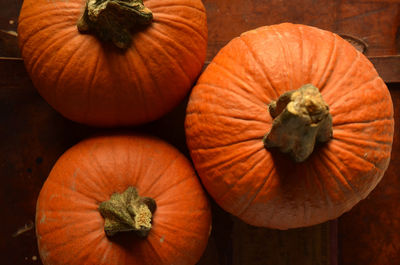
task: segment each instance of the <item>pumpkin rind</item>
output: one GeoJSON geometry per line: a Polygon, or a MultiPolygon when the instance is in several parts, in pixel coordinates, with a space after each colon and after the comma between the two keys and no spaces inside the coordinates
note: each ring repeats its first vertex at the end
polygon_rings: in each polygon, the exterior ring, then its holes
{"type": "Polygon", "coordinates": [[[145,6],[152,10],[153,14],[152,24],[133,33],[131,46],[124,52],[109,43],[103,43],[93,35],[79,33],[76,23],[82,14],[85,6],[85,0],[25,0],[20,13],[18,29],[20,49],[27,71],[40,94],[50,105],[64,116],[78,122],[98,126],[135,125],[157,119],[169,111],[180,102],[187,93],[200,72],[206,56],[207,36],[207,26],[205,10],[201,0],[150,0],[144,1],[145,6]]]}
{"type": "Polygon", "coordinates": [[[394,131],[393,106],[388,89],[368,59],[336,34],[309,26],[284,23],[277,25],[263,27],[247,32],[234,39],[221,50],[200,77],[190,96],[185,123],[187,142],[195,167],[206,189],[221,207],[251,225],[283,229],[314,225],[337,217],[349,210],[359,201],[367,196],[381,179],[389,163],[394,131]],[[305,162],[295,163],[285,155],[264,148],[262,138],[271,129],[272,119],[268,111],[268,105],[283,93],[297,89],[306,83],[318,87],[330,109],[333,125],[333,139],[317,147],[305,162]]]}
{"type": "Polygon", "coordinates": [[[195,264],[205,249],[211,226],[210,208],[205,195],[189,161],[174,148],[162,141],[151,137],[136,135],[115,135],[113,136],[98,136],[81,142],[64,153],[55,164],[39,195],[36,212],[36,230],[40,255],[44,264],[58,265],[63,264],[97,264],[101,265],[146,264],[156,265],[161,264],[195,264]],[[104,219],[98,209],[101,202],[108,200],[113,193],[120,193],[126,190],[129,186],[136,187],[140,196],[152,197],[158,206],[153,215],[152,227],[146,238],[139,238],[132,232],[107,238],[104,229],[104,219]]]}

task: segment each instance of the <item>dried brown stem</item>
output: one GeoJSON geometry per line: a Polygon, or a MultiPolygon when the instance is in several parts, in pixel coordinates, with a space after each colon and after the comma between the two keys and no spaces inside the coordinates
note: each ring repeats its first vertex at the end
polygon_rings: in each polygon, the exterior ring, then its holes
{"type": "Polygon", "coordinates": [[[129,187],[126,191],[120,194],[115,192],[108,201],[102,202],[99,206],[99,211],[105,219],[104,229],[108,237],[120,232],[129,231],[134,231],[138,236],[143,237],[147,236],[151,228],[152,215],[156,208],[156,204],[154,200],[148,197],[140,197],[135,187],[129,187]]]}
{"type": "Polygon", "coordinates": [[[310,84],[301,86],[298,90],[288,92],[281,95],[277,101],[273,101],[269,106],[269,110],[271,115],[274,119],[271,130],[265,136],[263,140],[265,148],[277,148],[284,153],[289,153],[296,162],[301,162],[307,159],[314,149],[316,142],[327,142],[332,136],[332,118],[329,112],[329,108],[323,99],[318,89],[310,84]]]}
{"type": "Polygon", "coordinates": [[[152,22],[153,16],[151,11],[145,7],[142,0],[87,0],[84,13],[77,23],[78,30],[82,33],[92,33],[104,41],[112,41],[118,48],[125,49],[130,46],[132,40],[131,31],[132,28],[139,25],[148,25],[152,22]]]}

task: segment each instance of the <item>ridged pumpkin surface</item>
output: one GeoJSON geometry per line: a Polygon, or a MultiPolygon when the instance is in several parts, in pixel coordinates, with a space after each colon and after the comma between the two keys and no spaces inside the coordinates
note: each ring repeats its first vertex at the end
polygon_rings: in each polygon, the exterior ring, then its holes
{"type": "Polygon", "coordinates": [[[41,260],[47,265],[75,264],[122,265],[195,264],[202,254],[206,246],[211,226],[211,215],[207,200],[199,182],[189,161],[174,148],[158,139],[141,136],[116,135],[96,137],[77,144],[61,156],[52,170],[42,189],[37,203],[36,218],[36,230],[41,260]],[[109,199],[114,192],[122,193],[130,186],[136,187],[140,196],[152,197],[156,202],[157,208],[153,215],[152,228],[147,238],[139,238],[132,232],[108,238],[104,231],[104,219],[98,210],[99,204],[109,199]]]}
{"type": "Polygon", "coordinates": [[[172,109],[188,92],[201,70],[206,56],[207,36],[207,26],[205,10],[201,0],[145,0],[143,4],[153,12],[153,20],[152,24],[133,33],[132,45],[124,52],[109,43],[103,43],[93,35],[79,33],[76,24],[85,7],[85,0],[25,0],[20,13],[18,30],[20,47],[26,68],[35,86],[46,101],[64,116],[77,122],[99,126],[134,125],[157,119],[172,109]]]}
{"type": "Polygon", "coordinates": [[[389,163],[394,131],[393,106],[388,89],[368,59],[336,34],[308,26],[285,23],[259,28],[245,33],[234,39],[220,51],[201,76],[190,97],[185,124],[187,141],[195,167],[209,193],[222,208],[252,225],[283,229],[313,225],[338,217],[368,195],[381,179],[389,163]],[[333,138],[326,143],[316,147],[312,154],[305,162],[295,163],[287,156],[273,149],[267,150],[262,143],[263,136],[271,129],[272,119],[268,111],[268,104],[286,92],[310,83],[319,88],[323,98],[329,106],[333,121],[333,138]]]}

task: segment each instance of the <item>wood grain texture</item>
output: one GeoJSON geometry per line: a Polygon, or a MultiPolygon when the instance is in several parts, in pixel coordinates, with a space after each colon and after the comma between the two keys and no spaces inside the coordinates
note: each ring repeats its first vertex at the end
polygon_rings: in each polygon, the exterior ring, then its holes
{"type": "MultiPolygon", "coordinates": [[[[0,229],[0,254],[3,264],[41,264],[32,258],[38,258],[35,235],[32,229],[24,231],[34,220],[35,205],[39,190],[52,166],[60,154],[73,144],[96,132],[93,129],[73,123],[63,118],[54,111],[42,100],[33,87],[25,71],[21,60],[0,59],[0,114],[2,144],[0,148],[0,170],[5,181],[0,192],[0,203],[4,212],[13,212],[0,229]]],[[[400,210],[400,186],[397,173],[399,165],[399,137],[396,131],[391,163],[386,175],[373,193],[350,212],[341,218],[339,224],[339,264],[375,264],[390,265],[392,260],[400,260],[399,252],[400,232],[400,223],[392,215],[400,210]],[[380,263],[364,263],[377,255],[380,263]],[[376,245],[383,246],[376,249],[376,245]]],[[[222,265],[234,264],[237,259],[252,262],[267,248],[257,241],[269,238],[276,241],[278,237],[285,238],[284,245],[273,245],[282,251],[270,250],[276,261],[282,259],[282,252],[289,253],[285,250],[288,243],[293,248],[291,241],[299,242],[299,237],[309,240],[307,246],[315,244],[313,248],[320,249],[322,244],[328,244],[332,254],[335,250],[334,237],[330,227],[331,235],[328,242],[316,240],[315,236],[320,238],[326,229],[326,224],[296,232],[290,230],[277,232],[251,227],[240,223],[213,203],[213,230],[205,253],[199,264],[222,265]],[[257,240],[252,241],[250,235],[259,235],[257,240]],[[247,232],[253,230],[253,234],[247,232]]],[[[135,129],[158,136],[170,142],[188,155],[184,139],[183,121],[186,102],[183,102],[171,113],[161,120],[135,129]]],[[[399,111],[400,101],[400,84],[389,85],[395,107],[395,123],[400,123],[399,111]]],[[[305,254],[294,251],[290,253],[298,257],[305,254]]],[[[330,256],[331,264],[335,264],[334,257],[330,256]]],[[[274,265],[284,263],[269,263],[274,265]]],[[[320,257],[327,258],[320,253],[320,257]]],[[[284,259],[291,259],[290,255],[284,259]]]]}
{"type": "MultiPolygon", "coordinates": [[[[330,256],[329,247],[330,223],[325,223],[310,227],[283,231],[253,227],[248,225],[234,217],[233,238],[233,265],[255,265],[264,264],[268,265],[279,264],[306,264],[321,265],[330,264],[330,256]]],[[[337,253],[331,253],[334,255],[337,253]]]]}
{"type": "Polygon", "coordinates": [[[400,55],[396,55],[392,56],[383,56],[369,57],[370,61],[373,63],[379,74],[386,83],[396,83],[400,82],[400,55]]]}
{"type": "MultiPolygon", "coordinates": [[[[6,215],[2,214],[2,220],[0,228],[0,263],[5,265],[12,264],[40,264],[36,241],[35,232],[32,226],[35,216],[36,201],[40,190],[52,167],[60,155],[75,143],[91,135],[111,131],[106,129],[98,130],[71,122],[58,114],[39,96],[32,84],[24,68],[22,60],[10,59],[0,59],[0,125],[0,133],[2,140],[0,147],[0,170],[3,182],[0,188],[0,207],[6,215]]],[[[186,101],[184,101],[168,115],[159,121],[135,129],[135,131],[154,135],[163,139],[175,146],[182,152],[187,154],[183,125],[186,101]]]]}
{"type": "MultiPolygon", "coordinates": [[[[22,60],[8,59],[0,59],[0,133],[2,140],[0,147],[0,171],[3,177],[4,183],[0,188],[0,206],[5,213],[13,213],[3,220],[0,230],[0,255],[1,265],[41,264],[38,253],[34,229],[25,229],[33,225],[35,213],[36,202],[40,189],[57,158],[68,148],[82,139],[94,134],[116,130],[98,130],[71,122],[57,114],[37,93],[30,81],[24,69],[22,60]]],[[[224,265],[241,264],[240,261],[246,261],[250,265],[255,263],[261,252],[268,251],[268,255],[274,263],[264,263],[277,265],[284,264],[285,260],[308,259],[326,261],[327,248],[331,248],[325,224],[310,228],[294,231],[277,231],[252,227],[242,223],[224,211],[212,202],[213,228],[206,251],[197,265],[224,265]],[[301,249],[294,251],[296,244],[306,244],[307,253],[301,249]],[[260,244],[263,238],[270,241],[269,245],[260,244]],[[251,235],[258,235],[257,240],[251,241],[251,235]]],[[[176,147],[188,157],[183,126],[187,101],[187,99],[165,117],[155,122],[140,127],[123,129],[129,131],[133,130],[157,136],[167,141],[176,147]]]]}
{"type": "MultiPolygon", "coordinates": [[[[378,185],[368,197],[357,205],[348,213],[339,218],[338,234],[339,244],[339,260],[341,265],[389,265],[400,264],[400,179],[399,175],[400,165],[400,138],[399,129],[395,130],[391,160],[389,167],[380,183],[378,185]]],[[[394,104],[395,122],[397,127],[400,123],[400,83],[389,86],[394,104]]]]}
{"type": "MultiPolygon", "coordinates": [[[[355,1],[351,0],[319,1],[301,0],[297,1],[263,0],[242,1],[236,0],[232,1],[226,0],[203,0],[207,12],[209,35],[207,58],[209,62],[221,48],[233,38],[239,35],[243,32],[260,26],[286,22],[301,23],[315,26],[341,34],[351,35],[365,42],[368,46],[366,54],[374,63],[386,82],[399,82],[399,59],[395,56],[400,54],[400,0],[361,0],[355,1]],[[393,68],[398,69],[393,72],[393,68]]],[[[16,31],[18,16],[23,0],[0,0],[0,5],[8,7],[0,10],[0,29],[7,31],[16,31]]],[[[7,57],[19,56],[19,52],[15,50],[14,42],[6,35],[1,35],[0,40],[0,56],[7,57]]]]}
{"type": "MultiPolygon", "coordinates": [[[[6,265],[39,264],[35,235],[33,229],[29,229],[34,219],[35,204],[39,190],[56,159],[69,147],[83,138],[96,132],[93,129],[67,121],[52,110],[40,97],[32,86],[21,61],[0,59],[0,133],[2,140],[0,147],[0,172],[5,182],[0,189],[0,203],[3,213],[12,213],[9,218],[3,220],[0,229],[0,263],[6,265]]],[[[339,33],[350,34],[367,41],[369,46],[367,54],[386,82],[399,82],[400,25],[400,0],[349,0],[319,1],[303,0],[295,1],[261,0],[242,1],[236,0],[203,0],[207,10],[209,33],[209,43],[207,60],[211,60],[221,47],[244,31],[260,26],[288,21],[313,25],[339,33]]],[[[340,219],[339,226],[339,264],[345,265],[372,264],[387,265],[400,264],[399,234],[400,228],[394,213],[400,212],[400,187],[398,175],[399,167],[399,139],[396,133],[391,164],[386,175],[379,186],[369,197],[340,219]]],[[[241,244],[234,238],[248,239],[247,230],[259,231],[255,228],[238,226],[228,214],[213,203],[213,230],[205,253],[199,264],[204,265],[219,265],[238,264],[236,259],[251,261],[265,250],[264,246],[251,241],[245,247],[248,251],[233,255],[233,247],[236,251],[241,244]]],[[[184,138],[183,122],[187,99],[167,115],[156,122],[134,129],[161,137],[174,145],[188,156],[184,138]]],[[[0,29],[16,31],[19,11],[23,0],[0,0],[0,29]]],[[[282,230],[281,238],[290,239],[289,233],[297,243],[299,235],[317,245],[313,248],[321,249],[320,245],[325,243],[311,238],[312,234],[291,232],[282,230]]],[[[395,107],[395,123],[400,124],[399,114],[400,84],[389,84],[395,107]]],[[[0,56],[14,56],[15,47],[3,48],[4,41],[0,39],[0,56]]],[[[329,244],[332,252],[336,252],[334,230],[330,228],[331,234],[329,244]]],[[[276,253],[275,260],[279,259],[277,250],[287,253],[284,246],[275,246],[271,253],[276,253]]],[[[333,255],[330,265],[337,265],[333,255]]],[[[266,235],[274,231],[261,231],[266,235]]],[[[299,260],[294,264],[305,264],[299,260]]],[[[303,254],[295,251],[294,256],[303,254]]],[[[315,231],[315,227],[305,231],[315,231]]],[[[322,231],[313,234],[321,235],[322,231]]]]}
{"type": "Polygon", "coordinates": [[[36,247],[36,240],[35,233],[33,228],[22,233],[20,229],[34,222],[36,200],[41,187],[57,157],[69,146],[80,138],[77,131],[82,135],[86,130],[60,117],[42,100],[33,87],[25,71],[21,60],[1,60],[0,67],[0,116],[2,144],[0,146],[0,170],[3,181],[0,190],[0,202],[3,213],[8,213],[7,219],[3,220],[0,229],[0,258],[4,264],[37,264],[38,254],[36,247]]]}
{"type": "Polygon", "coordinates": [[[323,1],[313,1],[305,0],[291,1],[269,0],[238,1],[220,0],[204,0],[208,16],[209,34],[209,41],[208,58],[213,58],[219,49],[225,45],[233,37],[238,36],[243,32],[257,27],[285,22],[299,23],[319,27],[336,33],[353,35],[367,42],[368,46],[367,56],[394,55],[399,53],[397,35],[400,24],[399,12],[400,8],[399,1],[390,0],[358,1],[347,0],[323,1]]]}

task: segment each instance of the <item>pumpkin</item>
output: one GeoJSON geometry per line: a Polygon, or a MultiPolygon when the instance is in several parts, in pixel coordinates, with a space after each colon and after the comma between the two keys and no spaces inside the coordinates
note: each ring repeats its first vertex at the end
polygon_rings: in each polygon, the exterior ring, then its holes
{"type": "Polygon", "coordinates": [[[74,264],[105,264],[109,265],[138,264],[195,264],[201,256],[206,246],[211,227],[211,216],[208,201],[190,162],[183,155],[170,145],[158,139],[142,135],[113,135],[94,137],[83,141],[72,147],[61,156],[55,164],[43,186],[37,202],[36,215],[36,231],[40,256],[45,265],[74,264]]]}
{"type": "Polygon", "coordinates": [[[259,28],[244,33],[229,42],[215,57],[200,77],[190,96],[185,123],[187,142],[194,165],[207,191],[222,208],[251,225],[280,229],[285,229],[315,225],[338,217],[368,195],[381,179],[389,163],[394,132],[393,107],[389,91],[369,60],[338,35],[310,26],[284,23],[259,28]]]}
{"type": "Polygon", "coordinates": [[[157,119],[175,107],[187,94],[201,70],[206,56],[207,36],[207,26],[205,10],[201,0],[127,0],[90,0],[86,3],[82,0],[25,0],[20,13],[18,26],[19,44],[26,69],[39,93],[52,107],[66,117],[77,122],[97,126],[116,126],[137,125],[157,119]]]}

